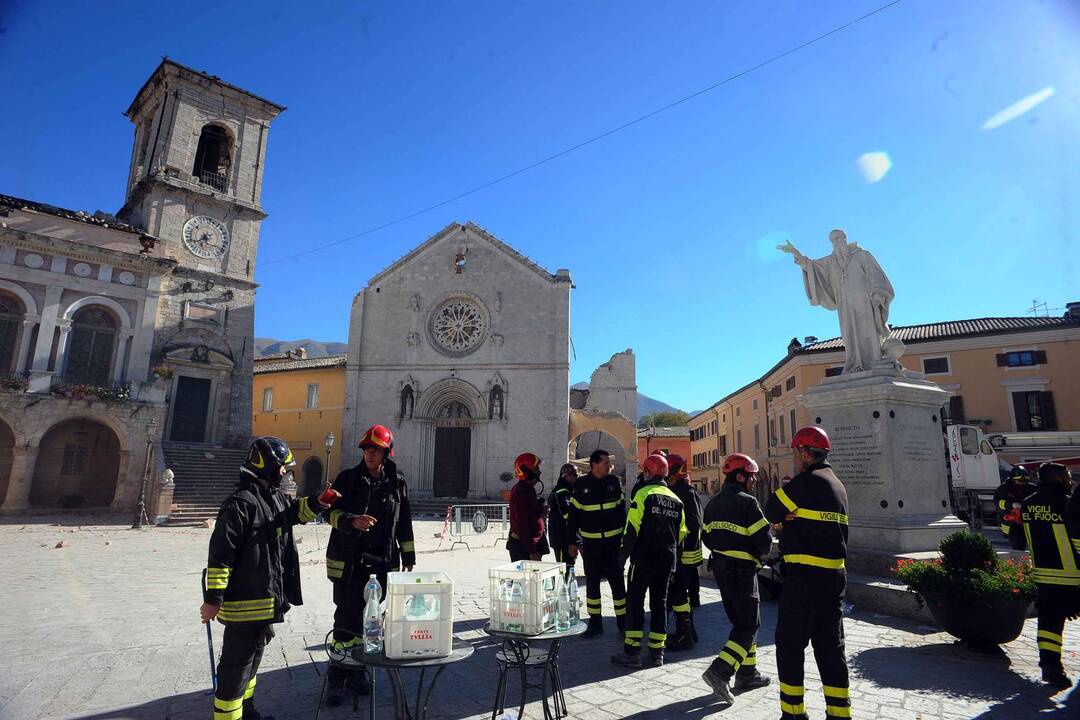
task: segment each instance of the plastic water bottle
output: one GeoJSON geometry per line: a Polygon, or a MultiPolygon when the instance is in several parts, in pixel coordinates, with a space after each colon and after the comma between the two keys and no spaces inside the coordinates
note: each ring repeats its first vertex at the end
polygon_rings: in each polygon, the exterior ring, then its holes
{"type": "Polygon", "coordinates": [[[417,593],[410,596],[410,600],[406,609],[406,618],[413,621],[426,619],[428,611],[426,602],[427,596],[423,594],[417,593]]]}
{"type": "Polygon", "coordinates": [[[563,632],[569,630],[571,623],[570,601],[567,587],[565,582],[560,581],[556,602],[555,625],[556,631],[563,632]]]}
{"type": "Polygon", "coordinates": [[[376,577],[372,575],[366,587],[367,599],[364,614],[363,628],[364,642],[364,651],[368,654],[374,654],[380,652],[383,646],[383,638],[382,615],[379,604],[381,589],[376,577]]]}
{"type": "Polygon", "coordinates": [[[363,592],[365,604],[366,604],[373,589],[374,590],[378,601],[381,600],[382,594],[382,588],[375,574],[370,574],[369,580],[366,584],[363,592]]]}
{"type": "Polygon", "coordinates": [[[513,580],[512,583],[510,593],[510,601],[515,602],[524,602],[524,597],[523,586],[521,580],[513,580]]]}
{"type": "Polygon", "coordinates": [[[572,568],[569,573],[568,594],[570,605],[570,617],[571,625],[576,625],[580,620],[580,606],[579,589],[575,573],[572,568]]]}

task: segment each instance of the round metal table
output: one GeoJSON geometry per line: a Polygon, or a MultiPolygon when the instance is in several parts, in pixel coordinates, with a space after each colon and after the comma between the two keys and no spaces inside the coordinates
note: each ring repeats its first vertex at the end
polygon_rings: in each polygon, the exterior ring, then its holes
{"type": "MultiPolygon", "coordinates": [[[[473,655],[475,649],[470,643],[454,639],[451,654],[445,657],[413,659],[390,659],[382,652],[371,654],[364,653],[362,645],[356,646],[347,653],[332,651],[329,644],[327,650],[331,663],[348,670],[356,671],[365,668],[369,669],[371,688],[369,699],[369,718],[375,719],[376,667],[385,669],[390,679],[394,702],[394,720],[426,720],[428,704],[436,683],[446,666],[464,660],[473,655]],[[416,701],[414,709],[410,709],[400,670],[419,669],[420,673],[416,691],[416,701]],[[437,668],[432,676],[425,692],[425,673],[430,668],[437,668]]],[[[320,710],[327,683],[324,679],[323,690],[320,694],[319,704],[320,710]]],[[[356,706],[354,697],[354,711],[356,706]]]]}
{"type": "Polygon", "coordinates": [[[557,720],[568,716],[558,661],[558,657],[562,641],[568,638],[579,636],[585,632],[588,623],[579,621],[564,632],[552,630],[538,635],[529,635],[492,629],[489,622],[484,629],[487,634],[502,641],[502,650],[495,656],[501,667],[492,714],[492,720],[504,710],[509,671],[512,667],[518,669],[522,685],[518,714],[519,719],[523,717],[528,689],[540,689],[545,720],[557,720]],[[528,683],[527,669],[542,667],[542,678],[540,684],[528,683]],[[533,652],[532,644],[537,642],[550,642],[551,646],[545,651],[533,652]],[[552,702],[549,704],[549,682],[552,702]],[[554,714],[550,706],[554,704],[554,714]]]}

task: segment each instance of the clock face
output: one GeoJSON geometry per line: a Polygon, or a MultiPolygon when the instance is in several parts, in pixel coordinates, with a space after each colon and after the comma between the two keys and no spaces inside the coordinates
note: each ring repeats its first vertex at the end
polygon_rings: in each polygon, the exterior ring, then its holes
{"type": "Polygon", "coordinates": [[[229,244],[229,235],[226,226],[220,221],[214,218],[206,216],[194,216],[186,222],[183,229],[183,240],[185,245],[190,252],[199,257],[211,259],[220,259],[225,253],[229,244]]]}

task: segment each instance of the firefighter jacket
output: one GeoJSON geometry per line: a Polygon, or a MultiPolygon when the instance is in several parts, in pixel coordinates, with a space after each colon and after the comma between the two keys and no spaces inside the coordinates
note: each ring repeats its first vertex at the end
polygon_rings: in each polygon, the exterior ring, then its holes
{"type": "Polygon", "coordinates": [[[1067,487],[1056,483],[1043,483],[1038,490],[1023,501],[1021,511],[1024,530],[1032,559],[1034,580],[1040,584],[1080,587],[1080,511],[1080,507],[1074,499],[1071,503],[1067,487]]]}
{"type": "Polygon", "coordinates": [[[292,500],[275,488],[265,488],[249,475],[242,474],[237,489],[221,506],[209,545],[204,602],[221,606],[216,618],[224,624],[281,622],[291,606],[302,604],[298,554],[292,531],[292,525],[313,521],[320,507],[315,495],[292,500]]]}
{"type": "Polygon", "coordinates": [[[574,486],[571,503],[573,510],[570,516],[569,537],[580,536],[585,544],[602,540],[608,540],[617,543],[623,532],[627,517],[626,504],[620,479],[612,474],[599,479],[590,473],[577,479],[574,486]]]}
{"type": "Polygon", "coordinates": [[[548,504],[549,510],[547,527],[550,547],[557,553],[556,558],[566,555],[568,545],[578,544],[578,538],[570,533],[573,491],[574,486],[560,478],[550,497],[548,504]]]}
{"type": "Polygon", "coordinates": [[[1019,509],[1024,499],[1036,491],[1036,487],[1029,483],[1016,483],[1011,480],[1005,480],[994,493],[994,500],[999,519],[999,525],[1002,533],[1008,536],[1013,529],[1023,533],[1023,523],[1020,517],[1019,509]]]}
{"type": "Polygon", "coordinates": [[[702,523],[702,508],[700,499],[695,489],[686,479],[682,479],[669,486],[683,504],[687,533],[680,556],[680,564],[698,567],[703,561],[701,541],[702,523]]]}
{"type": "Polygon", "coordinates": [[[827,462],[822,461],[809,466],[771,496],[766,503],[765,514],[770,523],[784,523],[780,537],[780,552],[785,562],[838,570],[844,568],[847,551],[848,526],[846,490],[827,462]],[[793,520],[784,520],[787,515],[794,515],[793,520]]]}
{"type": "Polygon", "coordinates": [[[705,508],[703,522],[703,542],[713,553],[752,563],[760,567],[762,559],[768,555],[772,540],[769,525],[755,496],[749,493],[739,483],[731,482],[723,485],[720,492],[713,496],[705,508]]]}
{"type": "Polygon", "coordinates": [[[342,471],[334,482],[332,487],[342,495],[329,513],[329,521],[332,529],[326,552],[327,574],[331,580],[350,580],[357,563],[366,567],[382,566],[394,571],[401,565],[411,567],[415,565],[415,547],[407,485],[392,459],[385,459],[380,476],[374,479],[364,463],[342,471]],[[361,515],[370,515],[376,519],[375,525],[367,531],[356,530],[352,525],[353,519],[361,515]]]}
{"type": "Polygon", "coordinates": [[[633,498],[627,517],[619,555],[624,560],[628,558],[636,566],[648,569],[674,571],[682,545],[688,535],[683,503],[661,478],[644,484],[633,498]]]}
{"type": "Polygon", "coordinates": [[[511,489],[509,508],[510,537],[520,541],[523,551],[528,555],[546,550],[541,547],[545,532],[544,508],[537,496],[534,483],[520,480],[511,489]]]}

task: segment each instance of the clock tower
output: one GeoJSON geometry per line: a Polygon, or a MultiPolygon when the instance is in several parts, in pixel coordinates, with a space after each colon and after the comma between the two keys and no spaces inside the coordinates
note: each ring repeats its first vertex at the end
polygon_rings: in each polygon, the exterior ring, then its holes
{"type": "Polygon", "coordinates": [[[173,258],[178,266],[162,282],[152,362],[173,369],[165,441],[242,446],[251,435],[251,390],[254,347],[254,270],[261,222],[267,217],[260,202],[269,125],[285,108],[208,74],[165,58],[144,84],[125,114],[136,126],[124,207],[118,217],[159,239],[151,254],[173,258]]]}

